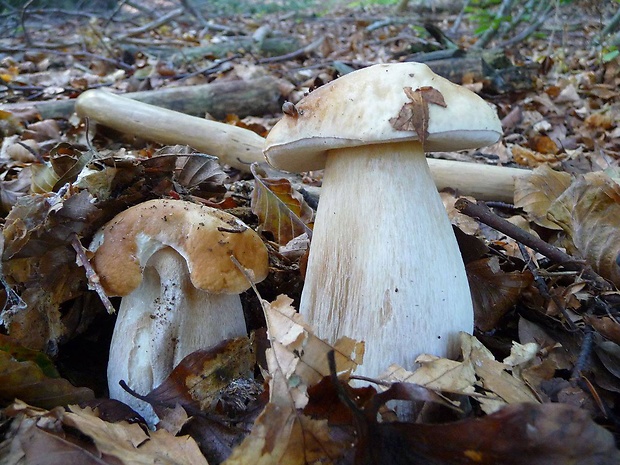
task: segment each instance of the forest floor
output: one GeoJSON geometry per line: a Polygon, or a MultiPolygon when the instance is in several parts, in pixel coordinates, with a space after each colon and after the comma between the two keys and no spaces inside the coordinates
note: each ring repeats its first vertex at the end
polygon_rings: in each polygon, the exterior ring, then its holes
{"type": "MultiPolygon", "coordinates": [[[[521,22],[493,21],[497,7],[467,11],[412,6],[400,14],[394,5],[370,5],[365,2],[209,2],[194,12],[174,1],[119,2],[117,11],[38,9],[33,5],[0,13],[0,197],[2,254],[0,342],[0,463],[251,463],[614,464],[619,462],[620,418],[620,185],[620,63],[618,38],[602,32],[618,9],[617,1],[577,1],[530,8],[521,22]],[[122,120],[120,103],[93,112],[88,120],[75,113],[75,100],[88,89],[104,89],[216,121],[265,137],[281,117],[284,102],[299,103],[307,94],[348,73],[374,64],[424,60],[435,72],[477,93],[495,108],[504,133],[498,143],[479,149],[428,155],[480,167],[520,168],[525,175],[503,185],[484,174],[441,187],[441,195],[461,247],[474,303],[475,331],[461,338],[462,356],[457,360],[427,358],[409,372],[385,359],[385,372],[370,388],[347,385],[360,346],[338,347],[344,372],[337,383],[326,359],[330,346],[318,342],[311,327],[296,316],[322,172],[284,173],[265,164],[260,153],[254,165],[221,162],[181,138],[160,145],[161,134],[138,133],[122,120]],[[192,201],[231,213],[259,232],[269,254],[270,275],[242,296],[247,327],[254,334],[191,355],[152,393],[141,393],[163,419],[154,431],[124,405],[109,400],[105,368],[116,317],[105,310],[97,277],[88,276],[89,247],[97,230],[126,208],[158,198],[192,201]],[[417,420],[399,421],[385,403],[407,401],[417,420]],[[483,48],[479,41],[496,25],[500,28],[483,48]],[[174,99],[163,89],[177,89],[174,99]]],[[[169,135],[180,131],[173,118],[165,123],[169,135]]]]}

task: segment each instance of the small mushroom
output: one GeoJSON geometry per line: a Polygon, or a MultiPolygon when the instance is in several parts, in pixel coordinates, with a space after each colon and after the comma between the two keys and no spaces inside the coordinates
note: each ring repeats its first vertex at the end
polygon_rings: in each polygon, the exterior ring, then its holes
{"type": "Polygon", "coordinates": [[[246,277],[232,261],[231,256],[252,273],[256,282],[263,280],[268,272],[267,250],[259,236],[236,217],[212,208],[178,200],[152,200],[132,207],[120,213],[97,233],[89,249],[95,252],[92,263],[107,294],[122,297],[111,344],[108,374],[110,397],[125,402],[152,424],[158,419],[149,404],[132,396],[118,385],[123,379],[131,389],[140,394],[146,394],[163,382],[177,364],[187,355],[197,350],[209,347],[226,339],[247,334],[243,311],[239,294],[251,286],[246,277]]]}
{"type": "Polygon", "coordinates": [[[357,373],[376,377],[393,362],[412,369],[416,358],[421,352],[444,356],[456,356],[458,331],[473,331],[473,312],[467,278],[452,228],[429,171],[424,151],[449,151],[475,148],[496,142],[502,134],[500,121],[492,108],[476,94],[435,74],[423,63],[400,63],[375,65],[346,75],[317,89],[296,104],[297,116],[285,116],[274,127],[267,138],[264,152],[269,162],[276,168],[294,172],[325,169],[300,308],[300,312],[317,329],[317,335],[332,343],[343,335],[366,341],[364,363],[357,373]]]}

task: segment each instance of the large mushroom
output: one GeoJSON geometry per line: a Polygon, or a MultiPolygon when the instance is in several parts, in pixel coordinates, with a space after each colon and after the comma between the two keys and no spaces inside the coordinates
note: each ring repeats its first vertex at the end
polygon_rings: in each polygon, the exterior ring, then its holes
{"type": "Polygon", "coordinates": [[[132,390],[144,395],[163,382],[177,364],[187,355],[199,349],[207,348],[228,338],[246,335],[246,327],[239,294],[251,286],[247,278],[232,261],[233,256],[243,267],[252,271],[255,282],[263,280],[268,272],[267,250],[259,236],[236,217],[212,208],[178,200],[152,200],[132,207],[120,213],[97,233],[90,247],[95,253],[91,262],[107,295],[122,297],[111,343],[108,370],[110,397],[122,401],[131,406],[151,424],[157,419],[150,405],[133,397],[118,385],[123,379],[132,390]]]}
{"type": "Polygon", "coordinates": [[[378,64],[346,75],[312,92],[295,105],[284,108],[285,114],[268,135],[264,151],[269,162],[277,168],[289,171],[325,169],[300,308],[300,312],[315,326],[318,336],[333,342],[343,335],[366,341],[365,362],[357,373],[376,377],[392,362],[411,369],[418,354],[428,353],[440,356],[456,356],[458,331],[473,331],[473,312],[467,278],[452,228],[429,171],[424,151],[449,151],[475,148],[496,142],[502,134],[500,121],[491,107],[476,94],[435,74],[424,63],[378,64]]]}

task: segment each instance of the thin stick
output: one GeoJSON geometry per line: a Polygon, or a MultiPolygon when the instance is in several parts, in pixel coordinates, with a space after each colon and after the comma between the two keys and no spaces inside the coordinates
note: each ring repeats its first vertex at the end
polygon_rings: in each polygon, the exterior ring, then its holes
{"type": "Polygon", "coordinates": [[[85,249],[75,234],[71,240],[71,244],[74,249],[81,264],[84,268],[90,285],[92,286],[99,296],[100,299],[109,314],[114,314],[116,311],[100,283],[99,277],[91,265],[85,253],[85,249]]]}
{"type": "Polygon", "coordinates": [[[550,293],[546,282],[541,277],[538,269],[534,264],[524,245],[519,242],[518,245],[523,258],[527,266],[534,278],[534,282],[541,295],[547,300],[551,300],[558,307],[571,331],[578,331],[578,327],[570,318],[563,304],[557,296],[550,293]]]}
{"type": "Polygon", "coordinates": [[[585,279],[591,281],[594,286],[602,290],[611,290],[611,285],[599,275],[593,271],[591,267],[582,263],[574,257],[530,234],[490,211],[487,207],[473,203],[464,198],[460,198],[456,201],[455,206],[460,212],[477,219],[487,225],[526,245],[557,263],[570,270],[579,271],[585,279]]]}

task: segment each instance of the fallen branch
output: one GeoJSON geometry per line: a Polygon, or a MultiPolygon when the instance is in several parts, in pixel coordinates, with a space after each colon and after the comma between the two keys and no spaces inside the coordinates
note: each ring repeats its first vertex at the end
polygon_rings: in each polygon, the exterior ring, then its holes
{"type": "Polygon", "coordinates": [[[566,269],[580,272],[584,278],[591,282],[597,287],[602,290],[610,290],[611,286],[606,280],[592,270],[592,268],[581,261],[531,234],[495,214],[485,206],[475,204],[464,198],[459,198],[455,204],[455,208],[465,215],[472,217],[512,238],[518,242],[527,246],[550,259],[554,262],[561,265],[566,269]]]}
{"type": "MultiPolygon", "coordinates": [[[[79,114],[99,123],[121,131],[166,144],[186,144],[206,153],[220,157],[220,162],[248,172],[251,162],[265,162],[262,152],[264,139],[251,131],[237,127],[194,117],[154,106],[135,102],[126,98],[100,90],[87,92],[78,98],[78,110],[79,114]]],[[[453,188],[462,195],[473,196],[478,199],[512,202],[516,180],[530,176],[530,170],[435,159],[427,159],[433,178],[438,189],[453,188]]]]}
{"type": "MultiPolygon", "coordinates": [[[[240,116],[272,114],[280,111],[280,101],[281,95],[278,89],[277,82],[274,78],[266,76],[259,78],[245,81],[241,80],[217,82],[195,86],[184,86],[124,94],[126,97],[191,115],[202,116],[207,112],[217,119],[224,119],[228,113],[240,116]]],[[[68,118],[74,111],[75,99],[67,100],[32,102],[27,102],[5,105],[0,105],[0,109],[8,112],[25,110],[33,108],[41,115],[42,119],[55,118],[68,118]]]]}

